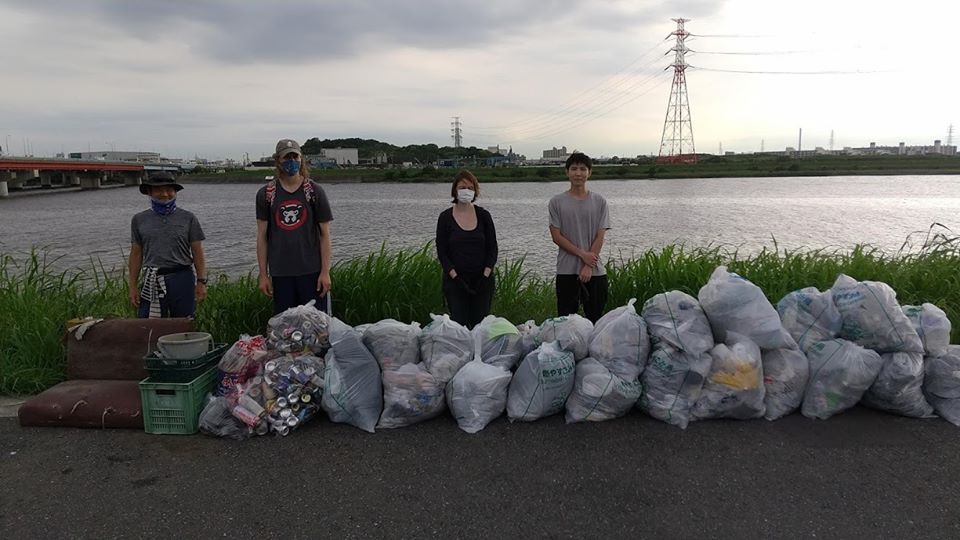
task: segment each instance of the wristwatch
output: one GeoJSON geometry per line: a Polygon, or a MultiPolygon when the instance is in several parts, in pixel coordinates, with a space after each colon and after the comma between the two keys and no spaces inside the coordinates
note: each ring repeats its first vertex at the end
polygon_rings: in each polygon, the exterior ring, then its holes
{"type": "Polygon", "coordinates": [[[206,278],[197,278],[196,281],[198,283],[206,285],[208,281],[208,279],[206,278]]]}

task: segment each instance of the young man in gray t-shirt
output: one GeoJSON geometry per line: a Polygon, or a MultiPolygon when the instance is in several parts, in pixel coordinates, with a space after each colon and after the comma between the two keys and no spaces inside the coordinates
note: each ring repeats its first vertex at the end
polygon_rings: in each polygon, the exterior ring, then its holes
{"type": "Polygon", "coordinates": [[[560,316],[576,313],[582,304],[586,318],[595,323],[602,316],[608,293],[608,281],[599,255],[603,245],[606,231],[610,228],[608,206],[603,196],[586,189],[586,183],[592,171],[592,160],[586,155],[575,151],[567,160],[565,166],[570,185],[570,189],[551,198],[549,205],[549,228],[553,242],[558,246],[556,286],[558,312],[560,316]]]}

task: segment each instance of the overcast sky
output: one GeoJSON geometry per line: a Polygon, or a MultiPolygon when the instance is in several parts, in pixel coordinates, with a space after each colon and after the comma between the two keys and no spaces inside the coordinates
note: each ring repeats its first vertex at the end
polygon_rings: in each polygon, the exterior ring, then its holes
{"type": "Polygon", "coordinates": [[[916,0],[887,4],[869,0],[718,0],[630,1],[517,0],[317,1],[0,0],[0,143],[5,153],[41,155],[103,149],[160,151],[168,157],[255,158],[271,153],[277,138],[373,138],[399,145],[422,143],[451,144],[450,117],[461,117],[464,145],[509,147],[534,158],[553,146],[579,149],[597,157],[658,153],[671,84],[672,17],[690,18],[688,89],[697,152],[773,150],[797,145],[798,129],[803,128],[803,148],[828,147],[833,130],[835,147],[946,141],[950,124],[956,124],[954,143],[960,142],[960,69],[956,68],[960,3],[955,0],[916,0]]]}

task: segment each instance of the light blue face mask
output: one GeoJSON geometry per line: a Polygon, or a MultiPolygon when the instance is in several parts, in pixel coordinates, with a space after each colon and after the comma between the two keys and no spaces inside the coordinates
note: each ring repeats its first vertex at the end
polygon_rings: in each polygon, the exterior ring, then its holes
{"type": "Polygon", "coordinates": [[[292,177],[297,175],[300,169],[300,160],[283,160],[281,163],[281,168],[286,175],[292,177]]]}

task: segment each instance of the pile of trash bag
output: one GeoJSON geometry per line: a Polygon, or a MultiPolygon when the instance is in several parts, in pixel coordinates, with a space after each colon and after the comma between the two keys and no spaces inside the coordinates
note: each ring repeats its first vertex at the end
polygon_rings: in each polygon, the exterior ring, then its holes
{"type": "Polygon", "coordinates": [[[807,352],[810,365],[810,374],[802,406],[802,414],[810,418],[825,419],[850,408],[857,404],[876,379],[883,365],[883,360],[877,352],[842,338],[813,343],[807,352]]]}
{"type": "Polygon", "coordinates": [[[815,342],[833,339],[839,336],[842,324],[842,318],[833,301],[831,290],[820,292],[816,287],[807,287],[787,294],[777,303],[777,308],[783,327],[789,332],[800,348],[804,351],[815,342]]]}
{"type": "Polygon", "coordinates": [[[320,403],[332,422],[346,423],[368,432],[373,432],[383,410],[383,394],[380,368],[376,359],[363,344],[362,334],[336,318],[331,318],[329,333],[330,339],[330,348],[325,358],[324,392],[320,403]]]}
{"type": "Polygon", "coordinates": [[[766,410],[764,402],[765,391],[760,348],[749,338],[732,331],[727,331],[726,343],[717,343],[710,353],[712,361],[709,373],[698,398],[691,412],[694,418],[700,420],[715,418],[729,418],[745,420],[762,417],[766,410]]]}
{"type": "Polygon", "coordinates": [[[862,398],[862,403],[870,407],[908,417],[923,418],[932,416],[933,409],[924,397],[922,390],[924,375],[924,358],[921,353],[899,352],[897,353],[885,353],[881,355],[883,366],[874,382],[862,398]]]}
{"type": "Polygon", "coordinates": [[[267,334],[268,348],[285,354],[307,351],[323,356],[329,345],[328,333],[329,315],[314,308],[315,299],[306,304],[290,308],[276,315],[268,320],[268,330],[267,334]]]}
{"type": "Polygon", "coordinates": [[[646,364],[650,351],[650,342],[645,321],[636,311],[634,304],[637,299],[630,299],[626,305],[613,309],[598,320],[590,337],[588,350],[591,357],[621,379],[628,382],[636,381],[646,364]]]}
{"type": "Polygon", "coordinates": [[[923,389],[926,399],[935,410],[938,415],[960,428],[960,346],[951,344],[943,355],[935,357],[929,357],[925,359],[925,376],[923,389]]]}
{"type": "Polygon", "coordinates": [[[396,369],[382,372],[383,392],[383,410],[377,428],[395,428],[407,426],[434,418],[443,413],[445,409],[444,390],[445,384],[438,380],[422,363],[405,364],[396,369]]]}
{"type": "Polygon", "coordinates": [[[684,429],[689,423],[691,410],[699,398],[706,378],[710,370],[712,360],[708,351],[715,346],[709,322],[697,300],[682,291],[671,291],[654,296],[644,304],[641,314],[648,327],[652,348],[649,360],[641,375],[642,393],[638,406],[650,416],[684,429]]]}
{"type": "Polygon", "coordinates": [[[373,355],[384,372],[394,370],[405,364],[414,364],[420,362],[420,339],[421,329],[419,323],[406,324],[392,319],[386,319],[367,326],[362,331],[364,344],[373,355]]]}
{"type": "Polygon", "coordinates": [[[439,315],[430,314],[432,322],[425,327],[420,336],[420,355],[425,368],[442,384],[446,383],[468,362],[473,358],[474,343],[470,330],[452,319],[447,314],[439,315]]]}
{"type": "Polygon", "coordinates": [[[935,357],[945,355],[950,342],[952,326],[945,312],[933,304],[929,303],[924,303],[920,306],[905,305],[900,307],[920,337],[926,355],[935,357]]]}
{"type": "Polygon", "coordinates": [[[560,348],[573,353],[575,361],[580,361],[588,356],[590,338],[594,325],[587,319],[577,314],[563,316],[546,319],[540,326],[540,332],[538,338],[539,343],[556,342],[560,348]]]}
{"type": "Polygon", "coordinates": [[[781,323],[780,317],[760,288],[748,280],[732,272],[728,272],[726,266],[718,266],[698,294],[698,300],[710,323],[715,341],[726,342],[728,332],[735,332],[748,338],[762,349],[790,348],[794,343],[781,323]]]}
{"type": "Polygon", "coordinates": [[[575,377],[575,366],[573,353],[562,348],[557,342],[549,341],[542,344],[524,358],[513,377],[508,388],[507,414],[511,421],[532,421],[559,413],[563,410],[566,401],[572,390],[575,377]]]}
{"type": "Polygon", "coordinates": [[[446,387],[446,397],[448,406],[453,416],[462,430],[468,433],[475,433],[483,429],[493,420],[503,414],[507,403],[508,390],[512,376],[511,372],[498,365],[475,359],[460,369],[446,387]]]}
{"type": "Polygon", "coordinates": [[[910,321],[897,303],[895,291],[885,283],[872,281],[859,281],[840,273],[831,289],[834,302],[842,317],[840,337],[877,352],[924,352],[923,346],[917,333],[910,321]]]}
{"type": "Polygon", "coordinates": [[[765,388],[764,402],[766,410],[764,417],[768,420],[775,420],[794,412],[801,407],[808,380],[809,374],[809,362],[807,356],[800,350],[796,348],[761,350],[764,388],[765,388]]]}
{"type": "Polygon", "coordinates": [[[509,321],[503,318],[489,315],[477,324],[471,331],[473,336],[475,349],[479,352],[481,360],[485,363],[500,367],[508,371],[512,370],[527,352],[520,331],[509,321]]]}
{"type": "Polygon", "coordinates": [[[594,358],[589,357],[575,364],[575,379],[572,392],[566,402],[565,423],[589,421],[605,421],[623,416],[634,407],[641,394],[641,383],[635,378],[631,381],[624,380],[594,358]]]}

